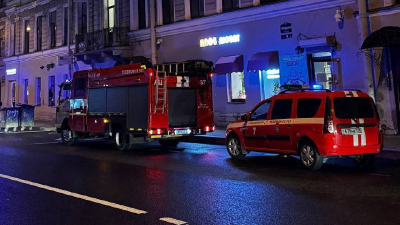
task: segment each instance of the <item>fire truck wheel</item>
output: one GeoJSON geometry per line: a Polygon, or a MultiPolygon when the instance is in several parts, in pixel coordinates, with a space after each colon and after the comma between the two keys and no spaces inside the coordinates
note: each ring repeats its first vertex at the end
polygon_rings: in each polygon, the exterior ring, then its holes
{"type": "Polygon", "coordinates": [[[131,144],[127,143],[126,139],[126,135],[121,131],[117,131],[114,136],[115,138],[115,145],[117,148],[117,149],[122,151],[127,150],[131,148],[131,144]]]}
{"type": "Polygon", "coordinates": [[[178,143],[179,145],[179,140],[175,139],[170,139],[172,140],[159,140],[160,145],[163,147],[177,147],[178,143]]]}
{"type": "Polygon", "coordinates": [[[354,161],[359,167],[364,168],[368,168],[372,167],[373,162],[375,158],[375,154],[364,154],[362,155],[356,155],[354,159],[354,161]]]}
{"type": "Polygon", "coordinates": [[[309,141],[306,141],[301,144],[299,149],[300,153],[300,158],[303,165],[304,166],[308,169],[313,170],[319,170],[321,167],[323,163],[323,157],[319,155],[319,154],[316,147],[313,143],[309,141]]]}
{"type": "Polygon", "coordinates": [[[77,140],[78,138],[75,132],[71,131],[72,130],[68,127],[65,127],[61,129],[61,136],[62,142],[66,145],[70,145],[74,144],[77,140]]]}
{"type": "Polygon", "coordinates": [[[235,159],[242,159],[247,155],[243,153],[243,148],[239,139],[236,135],[231,135],[228,137],[227,144],[227,149],[230,156],[235,159]]]}

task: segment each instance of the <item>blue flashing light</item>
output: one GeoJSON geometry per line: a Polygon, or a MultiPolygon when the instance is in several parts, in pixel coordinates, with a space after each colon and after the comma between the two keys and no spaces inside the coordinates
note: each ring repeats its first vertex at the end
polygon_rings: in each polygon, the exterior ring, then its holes
{"type": "Polygon", "coordinates": [[[312,87],[314,88],[312,89],[323,89],[323,86],[318,84],[314,84],[312,87]]]}

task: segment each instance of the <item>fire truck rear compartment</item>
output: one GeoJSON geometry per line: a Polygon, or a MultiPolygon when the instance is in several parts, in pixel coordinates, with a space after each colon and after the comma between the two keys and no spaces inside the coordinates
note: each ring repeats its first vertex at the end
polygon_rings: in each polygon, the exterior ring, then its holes
{"type": "Polygon", "coordinates": [[[119,116],[126,116],[126,126],[130,128],[140,128],[144,129],[147,128],[148,108],[148,98],[147,94],[148,88],[146,85],[134,85],[136,86],[122,87],[112,87],[89,89],[89,94],[88,99],[89,105],[88,109],[89,115],[96,115],[103,114],[101,115],[119,116]]]}
{"type": "Polygon", "coordinates": [[[168,88],[168,101],[169,127],[193,127],[197,126],[197,106],[196,89],[182,88],[168,88]]]}

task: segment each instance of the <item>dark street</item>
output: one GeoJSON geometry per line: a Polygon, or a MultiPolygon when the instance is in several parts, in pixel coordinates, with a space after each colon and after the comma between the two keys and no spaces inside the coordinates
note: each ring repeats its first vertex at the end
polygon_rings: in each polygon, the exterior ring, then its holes
{"type": "Polygon", "coordinates": [[[393,154],[383,153],[376,159],[373,170],[359,170],[351,159],[330,159],[325,163],[320,171],[308,171],[302,167],[298,158],[252,153],[242,161],[235,161],[230,158],[224,146],[189,143],[180,143],[179,148],[166,150],[159,147],[157,143],[142,145],[130,151],[116,151],[112,143],[104,140],[84,140],[74,146],[68,147],[61,144],[58,134],[45,132],[0,134],[0,224],[192,224],[400,224],[400,161],[397,153],[393,154]]]}

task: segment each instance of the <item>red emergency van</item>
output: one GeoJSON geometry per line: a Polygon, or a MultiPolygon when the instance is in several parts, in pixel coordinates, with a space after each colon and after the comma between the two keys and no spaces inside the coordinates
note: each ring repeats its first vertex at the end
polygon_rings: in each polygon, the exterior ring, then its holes
{"type": "Polygon", "coordinates": [[[251,151],[266,152],[284,154],[299,155],[303,165],[312,170],[319,170],[325,159],[329,157],[338,157],[345,156],[352,157],[358,165],[366,167],[371,165],[375,155],[381,151],[383,144],[382,135],[380,131],[379,118],[374,102],[367,94],[357,90],[341,91],[319,90],[300,88],[293,88],[281,92],[277,95],[262,101],[248,113],[242,116],[240,120],[232,123],[226,128],[226,142],[228,153],[234,158],[241,159],[251,151]]]}

